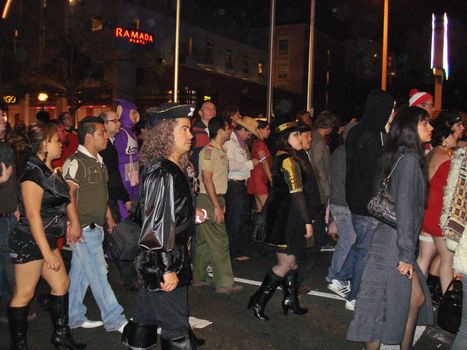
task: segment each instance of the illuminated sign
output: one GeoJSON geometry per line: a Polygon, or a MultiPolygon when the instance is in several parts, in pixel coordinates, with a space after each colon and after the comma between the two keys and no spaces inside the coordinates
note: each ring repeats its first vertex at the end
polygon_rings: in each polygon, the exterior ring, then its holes
{"type": "Polygon", "coordinates": [[[127,29],[120,27],[116,27],[115,30],[115,37],[128,40],[128,42],[135,44],[141,45],[145,45],[149,43],[153,43],[154,41],[153,35],[148,33],[143,32],[136,30],[131,29],[127,29]]]}
{"type": "Polygon", "coordinates": [[[16,103],[17,98],[15,97],[17,96],[4,96],[3,98],[5,102],[5,103],[9,104],[13,104],[16,103]]]}

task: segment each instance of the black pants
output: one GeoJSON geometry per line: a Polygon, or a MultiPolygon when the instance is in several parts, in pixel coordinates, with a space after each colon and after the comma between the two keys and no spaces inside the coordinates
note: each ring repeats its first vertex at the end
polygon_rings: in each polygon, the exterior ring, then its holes
{"type": "Polygon", "coordinates": [[[181,337],[189,334],[189,324],[188,319],[189,315],[187,295],[187,287],[180,287],[170,292],[149,292],[140,287],[135,314],[133,320],[136,323],[146,325],[158,325],[161,329],[161,338],[170,339],[181,337]]]}
{"type": "Polygon", "coordinates": [[[246,181],[238,181],[228,180],[228,188],[225,199],[226,199],[226,214],[225,219],[227,231],[229,237],[230,253],[231,257],[238,257],[244,255],[241,247],[242,237],[242,229],[248,218],[249,214],[249,198],[246,186],[246,181]]]}
{"type": "MultiPolygon", "coordinates": [[[[113,260],[119,271],[121,279],[123,282],[126,289],[128,289],[135,285],[137,281],[137,276],[135,268],[133,261],[124,261],[113,258],[113,260]]],[[[109,200],[108,204],[114,220],[116,223],[120,222],[121,217],[117,201],[109,200]]]]}

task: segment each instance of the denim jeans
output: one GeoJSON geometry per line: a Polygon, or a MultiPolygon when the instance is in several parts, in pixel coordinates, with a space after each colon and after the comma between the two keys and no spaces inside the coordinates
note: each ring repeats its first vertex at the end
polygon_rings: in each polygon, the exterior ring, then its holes
{"type": "Polygon", "coordinates": [[[16,226],[17,221],[15,215],[9,215],[11,216],[0,217],[0,297],[6,304],[11,298],[13,293],[14,285],[14,273],[13,266],[10,259],[9,252],[9,238],[10,234],[16,226]]]}
{"type": "Polygon", "coordinates": [[[373,236],[379,221],[373,217],[351,214],[352,218],[352,222],[356,238],[354,243],[350,249],[349,253],[341,269],[336,275],[336,279],[343,281],[347,280],[351,280],[351,290],[347,296],[347,300],[355,300],[359,289],[363,272],[365,262],[368,256],[373,236]]]}
{"type": "Polygon", "coordinates": [[[341,269],[349,253],[351,247],[355,241],[355,234],[353,226],[351,213],[348,207],[330,204],[330,210],[337,227],[339,236],[328,272],[328,276],[329,280],[335,279],[338,273],[341,269]]]}
{"type": "Polygon", "coordinates": [[[242,228],[248,218],[249,212],[249,197],[248,195],[245,181],[235,181],[229,180],[228,185],[228,189],[226,195],[226,212],[225,219],[227,231],[229,237],[230,255],[235,258],[244,255],[244,254],[241,248],[242,228]]]}
{"type": "Polygon", "coordinates": [[[463,350],[467,349],[467,275],[464,274],[462,279],[463,287],[463,294],[462,315],[461,324],[459,330],[455,339],[452,345],[451,350],[463,350]]]}
{"type": "Polygon", "coordinates": [[[73,252],[70,272],[69,275],[70,280],[69,297],[69,322],[70,328],[74,328],[78,327],[87,320],[86,315],[86,308],[83,302],[88,287],[90,287],[93,295],[100,310],[102,319],[104,326],[107,331],[115,331],[119,329],[126,320],[123,314],[123,308],[118,302],[110,285],[107,278],[107,267],[102,246],[104,232],[101,227],[97,226],[93,229],[87,227],[82,230],[82,242],[75,244],[72,248],[73,252]]]}

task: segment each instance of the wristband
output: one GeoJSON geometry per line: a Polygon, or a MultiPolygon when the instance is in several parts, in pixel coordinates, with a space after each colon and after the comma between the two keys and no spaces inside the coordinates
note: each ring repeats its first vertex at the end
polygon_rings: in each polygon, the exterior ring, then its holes
{"type": "Polygon", "coordinates": [[[258,161],[261,163],[265,160],[266,160],[266,158],[268,157],[264,156],[258,161]]]}

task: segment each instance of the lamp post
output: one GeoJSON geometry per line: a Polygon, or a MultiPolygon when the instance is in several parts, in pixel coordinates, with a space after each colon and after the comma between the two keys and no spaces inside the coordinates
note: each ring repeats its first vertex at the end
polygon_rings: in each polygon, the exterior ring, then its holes
{"type": "Polygon", "coordinates": [[[174,103],[178,103],[178,84],[179,62],[179,43],[180,21],[180,0],[177,0],[176,9],[176,21],[175,42],[174,64],[174,88],[173,101],[174,103]]]}
{"type": "Polygon", "coordinates": [[[381,90],[386,91],[387,85],[387,57],[388,35],[388,4],[389,0],[384,0],[384,10],[383,29],[383,33],[382,56],[382,67],[381,86],[381,90]]]}
{"type": "Polygon", "coordinates": [[[40,92],[37,97],[40,102],[42,102],[43,106],[42,109],[44,109],[45,104],[48,99],[48,94],[44,92],[40,92]]]}
{"type": "Polygon", "coordinates": [[[273,65],[274,53],[274,44],[275,22],[275,0],[271,0],[270,24],[269,43],[269,69],[267,91],[267,104],[266,113],[268,122],[272,121],[271,120],[272,109],[273,87],[273,79],[274,69],[273,65]]]}

